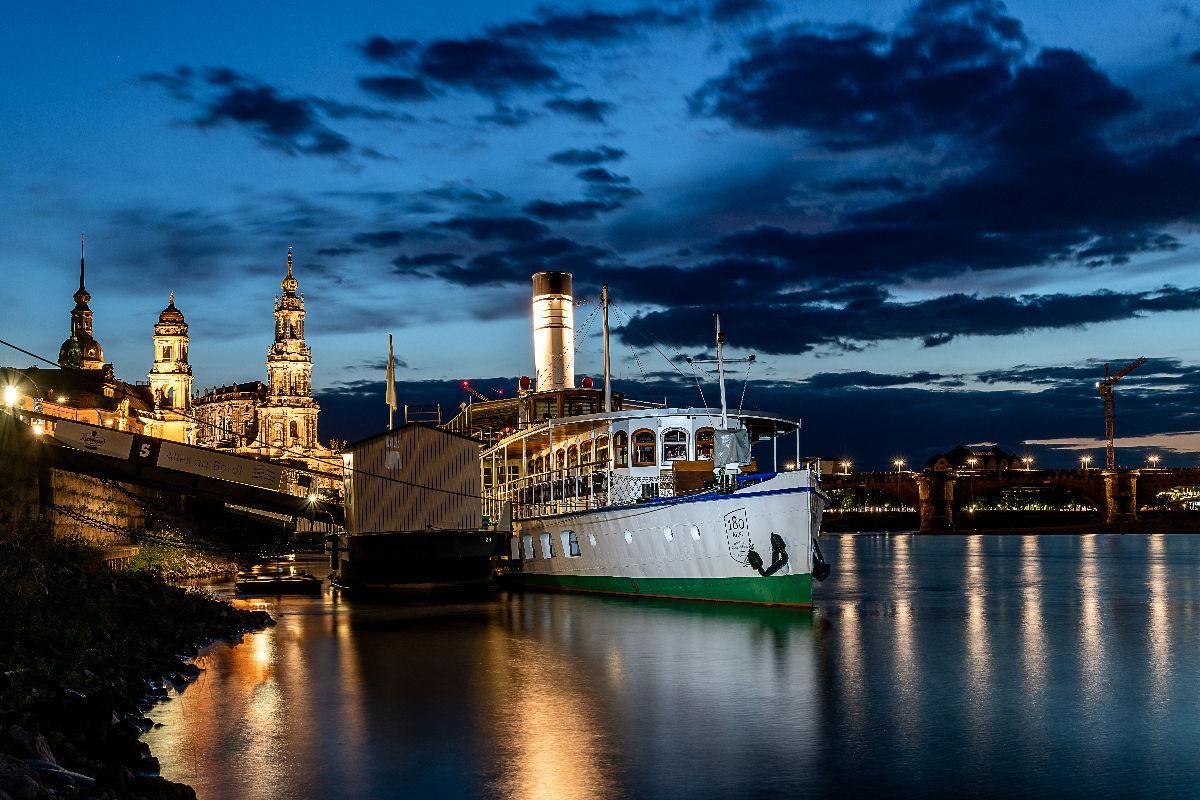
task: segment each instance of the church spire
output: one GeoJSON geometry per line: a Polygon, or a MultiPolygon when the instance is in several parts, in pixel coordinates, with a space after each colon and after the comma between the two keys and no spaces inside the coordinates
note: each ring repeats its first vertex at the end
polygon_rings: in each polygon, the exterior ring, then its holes
{"type": "Polygon", "coordinates": [[[281,288],[283,289],[285,298],[290,297],[294,298],[298,287],[298,282],[293,273],[293,248],[289,244],[287,258],[287,272],[285,277],[281,283],[281,288]]]}
{"type": "Polygon", "coordinates": [[[169,307],[174,306],[174,293],[172,288],[169,293],[169,301],[168,305],[169,307]]]}
{"type": "Polygon", "coordinates": [[[85,258],[85,236],[81,231],[81,249],[80,272],[79,289],[84,290],[85,258]]]}

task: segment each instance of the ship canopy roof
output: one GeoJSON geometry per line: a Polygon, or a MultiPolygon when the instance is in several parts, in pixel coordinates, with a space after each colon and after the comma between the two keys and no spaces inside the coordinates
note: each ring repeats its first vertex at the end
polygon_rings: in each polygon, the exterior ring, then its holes
{"type": "MultiPolygon", "coordinates": [[[[550,446],[552,440],[570,437],[594,431],[608,430],[609,423],[628,420],[656,420],[673,417],[703,418],[707,426],[719,429],[721,421],[721,409],[696,407],[680,408],[665,408],[659,407],[600,413],[553,419],[523,428],[481,451],[482,458],[524,442],[527,449],[536,450],[550,446]]],[[[739,421],[748,431],[752,442],[793,433],[801,427],[801,420],[764,412],[739,412],[729,411],[728,416],[732,428],[739,421]]]]}

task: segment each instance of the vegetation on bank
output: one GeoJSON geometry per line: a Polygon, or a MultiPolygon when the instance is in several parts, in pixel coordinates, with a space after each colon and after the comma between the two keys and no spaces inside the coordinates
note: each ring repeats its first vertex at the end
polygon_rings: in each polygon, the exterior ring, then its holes
{"type": "Polygon", "coordinates": [[[120,798],[169,798],[194,796],[190,788],[157,777],[157,762],[138,738],[147,724],[141,712],[148,707],[148,698],[165,695],[163,680],[183,683],[198,671],[184,659],[216,639],[234,639],[244,633],[273,623],[265,613],[238,609],[200,593],[168,585],[157,570],[110,570],[95,549],[81,543],[54,539],[47,524],[21,522],[0,525],[0,694],[0,800],[33,800],[40,797],[120,798]]]}

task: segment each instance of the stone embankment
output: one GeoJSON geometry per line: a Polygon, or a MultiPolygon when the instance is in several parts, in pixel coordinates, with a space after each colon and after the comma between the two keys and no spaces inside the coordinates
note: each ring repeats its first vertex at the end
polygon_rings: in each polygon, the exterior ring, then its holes
{"type": "Polygon", "coordinates": [[[94,547],[53,537],[47,524],[0,521],[0,545],[6,554],[0,564],[0,672],[0,800],[40,800],[52,798],[194,798],[192,788],[160,778],[157,761],[139,737],[150,724],[143,714],[159,699],[166,698],[166,683],[184,684],[199,672],[187,659],[215,640],[236,640],[246,633],[274,623],[264,612],[241,610],[201,593],[170,586],[155,572],[109,570],[94,547]]]}

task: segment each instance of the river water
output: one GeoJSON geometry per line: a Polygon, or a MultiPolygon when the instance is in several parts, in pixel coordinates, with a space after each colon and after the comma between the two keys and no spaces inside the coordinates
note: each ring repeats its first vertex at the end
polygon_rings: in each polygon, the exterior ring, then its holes
{"type": "Polygon", "coordinates": [[[217,645],[197,659],[204,672],[194,684],[150,713],[160,726],[145,735],[166,777],[194,785],[201,800],[280,798],[498,798],[564,800],[580,798],[939,797],[1197,797],[1200,782],[1200,535],[975,536],[845,535],[823,540],[834,575],[816,588],[815,611],[548,594],[500,594],[474,603],[402,605],[358,602],[332,596],[271,600],[266,605],[280,624],[235,646],[217,645]]]}

